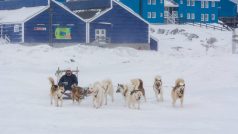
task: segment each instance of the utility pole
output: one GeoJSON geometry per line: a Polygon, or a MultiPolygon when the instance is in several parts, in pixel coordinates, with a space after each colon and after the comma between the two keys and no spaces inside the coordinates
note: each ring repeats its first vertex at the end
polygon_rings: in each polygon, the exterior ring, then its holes
{"type": "Polygon", "coordinates": [[[53,13],[53,9],[51,7],[51,0],[48,1],[49,9],[49,45],[52,46],[53,46],[52,31],[53,33],[52,27],[52,23],[53,13]]]}

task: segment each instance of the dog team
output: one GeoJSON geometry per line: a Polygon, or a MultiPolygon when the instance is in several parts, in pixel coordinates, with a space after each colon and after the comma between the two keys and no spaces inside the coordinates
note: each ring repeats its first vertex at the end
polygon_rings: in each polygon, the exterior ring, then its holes
{"type": "MultiPolygon", "coordinates": [[[[71,95],[69,96],[72,100],[74,104],[75,101],[79,103],[83,100],[85,96],[92,96],[93,107],[95,108],[99,108],[103,106],[103,105],[107,105],[107,99],[110,95],[112,103],[114,100],[114,90],[112,82],[110,79],[101,81],[100,82],[96,82],[88,87],[87,89],[77,86],[77,82],[71,85],[71,94],[65,94],[65,89],[67,89],[68,84],[63,84],[59,83],[57,86],[54,81],[50,76],[49,80],[51,84],[50,96],[52,105],[54,100],[56,107],[61,106],[62,108],[63,102],[63,96],[66,95],[71,95]]],[[[120,93],[124,99],[125,103],[125,105],[129,107],[129,108],[133,108],[140,109],[140,104],[142,97],[146,103],[146,101],[145,88],[144,90],[143,81],[140,79],[132,79],[129,84],[118,84],[117,87],[116,93],[120,93]]],[[[175,84],[171,92],[172,101],[172,105],[175,106],[176,101],[180,99],[180,104],[182,108],[183,104],[185,86],[185,82],[184,80],[179,78],[175,82],[175,84]]],[[[154,83],[153,88],[157,101],[163,101],[163,95],[162,80],[160,76],[156,76],[154,79],[154,83]]],[[[68,76],[69,77],[73,75],[71,71],[70,73],[66,72],[66,76],[68,76]]],[[[73,78],[75,78],[74,75],[73,78]]]]}

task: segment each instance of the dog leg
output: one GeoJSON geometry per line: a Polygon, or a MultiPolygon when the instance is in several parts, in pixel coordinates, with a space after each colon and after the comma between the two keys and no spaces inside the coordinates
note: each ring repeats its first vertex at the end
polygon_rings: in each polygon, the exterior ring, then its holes
{"type": "Polygon", "coordinates": [[[50,99],[51,100],[50,102],[51,106],[53,103],[53,98],[51,94],[50,99]]]}
{"type": "Polygon", "coordinates": [[[183,98],[180,99],[181,105],[182,108],[183,106],[183,98]]]}
{"type": "Polygon", "coordinates": [[[174,98],[172,102],[173,107],[175,107],[175,104],[176,100],[174,98]]]}
{"type": "Polygon", "coordinates": [[[160,101],[164,102],[162,101],[164,101],[163,94],[162,90],[161,89],[160,96],[160,101]]]}
{"type": "Polygon", "coordinates": [[[107,94],[105,94],[105,105],[107,105],[107,94]]]}

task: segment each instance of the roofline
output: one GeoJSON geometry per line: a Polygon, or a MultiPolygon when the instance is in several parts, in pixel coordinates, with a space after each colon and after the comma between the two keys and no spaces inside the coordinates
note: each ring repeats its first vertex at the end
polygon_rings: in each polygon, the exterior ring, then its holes
{"type": "Polygon", "coordinates": [[[38,12],[33,15],[29,17],[25,20],[22,22],[24,23],[28,21],[38,15],[43,12],[49,8],[49,5],[47,5],[47,6],[38,12]]]}
{"type": "Polygon", "coordinates": [[[118,1],[114,0],[110,0],[116,3],[122,7],[126,10],[134,15],[149,25],[150,23],[143,18],[139,15],[136,13],[131,9],[122,3],[118,1]]]}
{"type": "Polygon", "coordinates": [[[109,11],[113,8],[113,4],[112,3],[114,2],[129,12],[143,21],[149,25],[150,23],[145,20],[140,16],[128,7],[122,3],[115,0],[111,0],[111,7],[102,13],[88,20],[90,21],[87,22],[91,22],[100,17],[109,11]]]}
{"type": "Polygon", "coordinates": [[[76,17],[85,22],[86,22],[86,20],[82,18],[69,9],[64,5],[54,0],[49,0],[55,3],[59,6],[61,7],[76,17]]]}
{"type": "Polygon", "coordinates": [[[98,15],[95,16],[87,20],[89,21],[86,22],[91,22],[100,17],[112,9],[112,0],[111,0],[110,4],[110,8],[107,9],[98,15]]]}

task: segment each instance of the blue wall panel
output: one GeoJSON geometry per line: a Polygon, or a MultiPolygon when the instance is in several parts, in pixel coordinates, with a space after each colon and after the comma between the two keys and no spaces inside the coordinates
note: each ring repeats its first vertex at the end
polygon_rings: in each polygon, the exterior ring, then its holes
{"type": "Polygon", "coordinates": [[[50,17],[49,12],[49,10],[47,10],[33,18],[27,22],[25,24],[25,42],[49,42],[50,38],[52,38],[53,43],[85,43],[86,39],[86,23],[70,13],[58,5],[53,2],[51,4],[51,11],[52,17],[50,17]],[[55,32],[56,27],[61,28],[70,28],[71,30],[71,39],[56,39],[55,32]],[[49,27],[51,23],[50,18],[52,18],[52,30],[48,29],[51,27],[49,27]],[[51,34],[48,32],[52,31],[51,34]]]}
{"type": "Polygon", "coordinates": [[[111,39],[111,43],[148,43],[148,24],[143,21],[123,8],[119,5],[117,3],[113,2],[113,8],[109,11],[92,22],[91,21],[90,28],[90,40],[91,42],[95,40],[95,29],[104,29],[104,27],[107,31],[107,37],[111,39]]]}
{"type": "Polygon", "coordinates": [[[220,7],[219,12],[219,17],[233,17],[237,16],[237,4],[234,3],[229,0],[220,0],[220,5],[219,3],[220,7]]]}
{"type": "Polygon", "coordinates": [[[2,24],[4,25],[0,26],[1,27],[3,28],[2,33],[3,36],[7,35],[7,36],[10,40],[12,43],[18,43],[22,42],[22,25],[20,24],[2,24]],[[19,31],[14,31],[14,26],[17,25],[18,25],[19,29],[19,31]]]}

